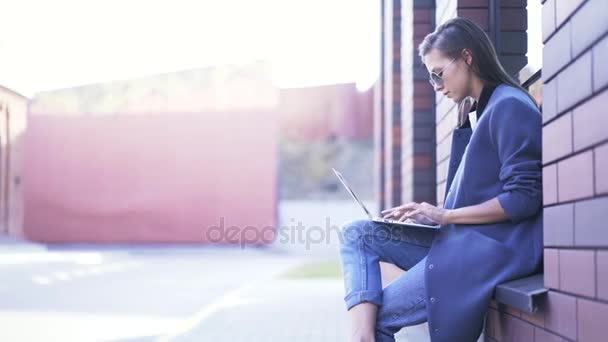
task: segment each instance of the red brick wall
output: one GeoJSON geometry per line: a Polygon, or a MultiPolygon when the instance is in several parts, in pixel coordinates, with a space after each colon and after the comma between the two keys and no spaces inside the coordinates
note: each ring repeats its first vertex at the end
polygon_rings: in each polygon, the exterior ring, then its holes
{"type": "Polygon", "coordinates": [[[402,106],[402,196],[403,202],[413,201],[434,203],[436,198],[435,189],[435,105],[435,95],[428,81],[428,75],[418,55],[417,47],[426,35],[434,29],[435,10],[434,1],[428,0],[424,1],[416,1],[413,6],[402,9],[403,17],[409,20],[402,25],[402,64],[404,69],[402,87],[403,91],[402,106]]]}
{"type": "Polygon", "coordinates": [[[384,140],[384,170],[385,184],[384,197],[385,205],[391,207],[401,204],[401,136],[401,46],[401,0],[384,0],[384,26],[385,42],[384,71],[385,75],[384,84],[384,120],[383,124],[385,128],[384,140]]]}
{"type": "Polygon", "coordinates": [[[420,201],[435,202],[435,168],[434,95],[427,81],[427,76],[417,55],[417,46],[425,35],[433,30],[434,22],[434,1],[403,2],[408,5],[403,8],[401,0],[383,0],[381,4],[382,39],[381,48],[381,76],[375,90],[375,129],[377,153],[376,164],[377,175],[376,190],[378,203],[380,209],[412,201],[420,201]]]}
{"type": "MultiPolygon", "coordinates": [[[[451,143],[451,133],[457,123],[456,104],[449,99],[439,94],[435,95],[436,121],[436,141],[437,145],[436,150],[436,201],[438,205],[442,205],[444,200],[451,143]]],[[[458,2],[454,0],[437,2],[436,15],[436,23],[438,25],[456,16],[457,10],[458,2]]]]}
{"type": "Polygon", "coordinates": [[[531,315],[493,304],[489,312],[486,332],[491,341],[605,341],[604,326],[608,319],[608,232],[606,225],[608,218],[608,183],[605,176],[608,172],[608,117],[602,107],[608,105],[608,72],[604,62],[608,56],[608,25],[604,17],[608,10],[608,2],[604,0],[545,0],[543,4],[542,22],[544,47],[543,54],[543,157],[544,223],[544,285],[550,290],[541,313],[531,315]]]}

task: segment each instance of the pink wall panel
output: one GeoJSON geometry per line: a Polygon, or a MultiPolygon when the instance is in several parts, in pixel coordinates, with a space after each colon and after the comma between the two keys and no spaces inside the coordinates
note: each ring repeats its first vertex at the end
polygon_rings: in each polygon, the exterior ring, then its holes
{"type": "Polygon", "coordinates": [[[237,242],[246,230],[248,239],[266,243],[274,238],[274,230],[269,228],[276,226],[277,184],[277,154],[278,126],[275,111],[260,112],[250,111],[199,114],[109,115],[60,115],[34,114],[30,115],[26,143],[25,172],[25,231],[28,238],[39,241],[90,242],[204,242],[210,239],[237,242]],[[232,226],[239,227],[232,236],[211,227],[219,225],[223,220],[225,228],[232,226]]]}

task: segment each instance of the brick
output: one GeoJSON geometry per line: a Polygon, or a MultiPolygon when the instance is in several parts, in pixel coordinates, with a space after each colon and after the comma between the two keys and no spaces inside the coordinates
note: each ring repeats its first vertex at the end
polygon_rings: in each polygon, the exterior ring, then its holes
{"type": "Polygon", "coordinates": [[[515,308],[505,304],[499,303],[498,305],[498,309],[500,312],[504,312],[509,314],[513,316],[520,317],[521,315],[521,311],[515,308]]]}
{"type": "Polygon", "coordinates": [[[560,113],[565,111],[592,94],[592,77],[590,77],[592,71],[591,64],[591,53],[588,52],[576,60],[558,75],[557,105],[557,109],[560,113]]]}
{"type": "Polygon", "coordinates": [[[543,4],[542,11],[542,36],[543,42],[546,42],[548,38],[552,35],[556,28],[555,11],[555,4],[556,0],[548,0],[543,4]]]}
{"type": "Polygon", "coordinates": [[[434,28],[430,23],[422,23],[418,24],[414,24],[413,27],[414,33],[414,37],[419,38],[423,38],[428,34],[432,32],[433,32],[434,28]]]}
{"type": "Polygon", "coordinates": [[[595,297],[595,287],[596,283],[595,276],[595,251],[591,250],[559,250],[559,266],[560,290],[579,295],[583,295],[589,297],[595,297]]]}
{"type": "Polygon", "coordinates": [[[521,318],[526,321],[531,323],[537,326],[544,327],[544,313],[542,312],[530,313],[522,311],[521,314],[521,318]]]}
{"type": "MultiPolygon", "coordinates": [[[[608,31],[608,20],[599,20],[598,15],[604,14],[608,13],[608,1],[604,0],[588,0],[571,19],[572,27],[572,36],[576,38],[572,40],[572,45],[573,55],[575,56],[579,54],[584,50],[589,47],[598,39],[608,31]]],[[[562,0],[557,3],[563,2],[562,0]]]]}
{"type": "Polygon", "coordinates": [[[544,227],[543,231],[544,235],[544,246],[573,246],[574,242],[574,204],[570,203],[570,204],[559,205],[546,208],[543,211],[544,218],[543,223],[544,227]]]}
{"type": "Polygon", "coordinates": [[[437,182],[439,182],[446,181],[449,165],[449,159],[445,159],[445,160],[437,164],[437,169],[436,173],[437,177],[437,182]]]}
{"type": "Polygon", "coordinates": [[[542,137],[543,143],[542,150],[543,164],[546,164],[560,158],[572,153],[572,116],[570,112],[543,127],[542,137]]]}
{"type": "Polygon", "coordinates": [[[418,100],[420,101],[414,101],[414,104],[413,109],[417,111],[423,111],[432,109],[432,104],[430,101],[422,100],[424,101],[418,100]]]}
{"type": "Polygon", "coordinates": [[[525,55],[527,52],[527,33],[524,31],[517,31],[513,32],[500,32],[501,37],[502,53],[507,54],[516,54],[525,55]]]}
{"type": "MultiPolygon", "coordinates": [[[[608,61],[608,37],[605,37],[593,47],[593,88],[595,92],[596,92],[608,85],[608,64],[604,62],[608,61]]],[[[608,4],[608,1],[605,3],[608,4]]]]}
{"type": "Polygon", "coordinates": [[[571,46],[572,42],[571,29],[571,25],[568,23],[560,29],[546,43],[543,50],[543,65],[542,76],[545,81],[552,79],[558,72],[562,68],[569,64],[572,59],[571,46]]]}
{"type": "Polygon", "coordinates": [[[562,342],[562,338],[558,336],[546,331],[546,330],[538,328],[535,328],[535,331],[534,342],[562,342]]]}
{"type": "Polygon", "coordinates": [[[527,31],[527,12],[525,8],[502,8],[500,12],[501,31],[527,31]]]}
{"type": "Polygon", "coordinates": [[[593,167],[593,159],[592,150],[569,158],[558,163],[558,198],[559,202],[574,200],[592,196],[594,192],[593,167]]]}
{"type": "Polygon", "coordinates": [[[608,322],[608,304],[601,303],[579,298],[578,303],[578,341],[583,342],[601,342],[606,340],[606,322],[608,322]]]}
{"type": "Polygon", "coordinates": [[[596,253],[596,266],[597,288],[597,298],[604,300],[608,300],[608,251],[602,250],[598,250],[596,253]]]}
{"type": "Polygon", "coordinates": [[[558,115],[557,106],[557,90],[558,78],[554,78],[547,83],[543,84],[542,89],[543,113],[542,111],[543,121],[545,123],[552,119],[558,115]]]}
{"type": "Polygon", "coordinates": [[[456,115],[451,114],[444,117],[444,119],[439,122],[436,126],[436,133],[437,141],[441,141],[445,139],[450,136],[457,124],[457,119],[456,115]]]}
{"type": "Polygon", "coordinates": [[[414,24],[428,24],[432,23],[432,20],[434,16],[434,11],[433,11],[429,9],[416,8],[414,11],[414,24]]]}
{"type": "Polygon", "coordinates": [[[458,8],[458,16],[467,18],[471,20],[477,24],[485,31],[489,31],[489,22],[488,9],[476,9],[458,8]]]}
{"type": "Polygon", "coordinates": [[[443,140],[439,140],[439,137],[438,139],[439,143],[437,146],[436,158],[437,162],[440,162],[449,157],[451,150],[452,141],[451,136],[446,136],[443,140]]]}
{"type": "Polygon", "coordinates": [[[527,0],[502,0],[500,3],[501,8],[515,7],[524,8],[526,7],[527,0]]]}
{"type": "Polygon", "coordinates": [[[487,313],[486,324],[486,334],[488,334],[492,337],[495,337],[496,331],[500,331],[500,314],[497,310],[490,308],[487,313]]]}
{"type": "Polygon", "coordinates": [[[608,246],[608,227],[605,225],[608,220],[608,197],[602,197],[598,198],[575,203],[575,246],[608,246]]]}
{"type": "Polygon", "coordinates": [[[577,336],[577,314],[576,299],[575,297],[559,293],[552,291],[548,292],[545,308],[545,326],[548,330],[556,332],[561,335],[573,340],[576,340],[577,336]]]}
{"type": "Polygon", "coordinates": [[[496,339],[502,342],[509,342],[534,341],[534,326],[526,322],[512,316],[508,315],[502,315],[500,328],[494,331],[496,339]]]}
{"type": "Polygon", "coordinates": [[[554,289],[559,289],[559,254],[557,249],[552,249],[544,248],[544,272],[544,287],[554,289]]]}
{"type": "Polygon", "coordinates": [[[499,57],[500,61],[503,66],[505,70],[509,75],[513,75],[516,79],[520,70],[528,64],[528,59],[524,54],[514,55],[507,55],[501,54],[499,57]]]}
{"type": "Polygon", "coordinates": [[[548,205],[552,204],[557,203],[558,198],[557,173],[557,163],[552,165],[543,167],[543,201],[544,205],[548,205]]]}
{"type": "Polygon", "coordinates": [[[442,95],[438,95],[436,105],[436,122],[438,123],[442,120],[453,115],[455,124],[457,122],[456,117],[457,119],[457,107],[456,103],[442,95]]]}
{"type": "Polygon", "coordinates": [[[604,176],[608,174],[608,143],[598,147],[594,150],[595,184],[595,194],[598,195],[604,194],[608,194],[608,177],[604,176]]]}
{"type": "MultiPolygon", "coordinates": [[[[558,27],[568,18],[569,18],[576,9],[581,3],[586,0],[557,0],[556,3],[556,24],[558,27]]],[[[598,1],[604,1],[600,0],[598,1]]]]}
{"type": "Polygon", "coordinates": [[[608,102],[608,90],[595,96],[573,110],[574,149],[577,151],[595,144],[608,138],[608,113],[606,109],[608,102]]]}
{"type": "Polygon", "coordinates": [[[436,194],[437,192],[437,203],[441,205],[443,204],[443,202],[445,195],[446,182],[442,182],[437,185],[436,194]]]}
{"type": "Polygon", "coordinates": [[[470,7],[488,7],[488,1],[486,0],[459,0],[458,2],[458,6],[459,8],[470,7]]]}

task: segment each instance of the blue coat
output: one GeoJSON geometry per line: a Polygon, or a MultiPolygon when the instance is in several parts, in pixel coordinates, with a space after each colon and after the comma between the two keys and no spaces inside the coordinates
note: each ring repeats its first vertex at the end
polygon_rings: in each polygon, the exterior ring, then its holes
{"type": "Polygon", "coordinates": [[[427,317],[432,341],[461,342],[476,341],[481,334],[484,317],[496,285],[537,271],[541,263],[543,250],[542,235],[542,189],[541,138],[542,122],[540,112],[526,94],[520,90],[506,85],[499,85],[492,94],[478,122],[474,133],[469,127],[454,130],[446,196],[444,207],[449,209],[475,205],[497,197],[508,217],[508,221],[492,224],[451,224],[442,226],[433,243],[426,260],[425,279],[427,295],[427,317]]]}

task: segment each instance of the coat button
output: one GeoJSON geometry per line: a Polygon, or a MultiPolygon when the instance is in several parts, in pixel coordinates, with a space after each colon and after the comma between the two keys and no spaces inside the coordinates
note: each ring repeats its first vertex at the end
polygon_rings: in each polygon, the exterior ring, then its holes
{"type": "Polygon", "coordinates": [[[431,303],[435,303],[436,299],[433,297],[431,297],[430,300],[431,303]]]}
{"type": "Polygon", "coordinates": [[[438,333],[439,331],[438,327],[437,329],[436,327],[434,330],[434,333],[438,333]]]}
{"type": "Polygon", "coordinates": [[[432,265],[431,263],[428,267],[429,269],[433,269],[434,267],[433,263],[432,265]]]}

